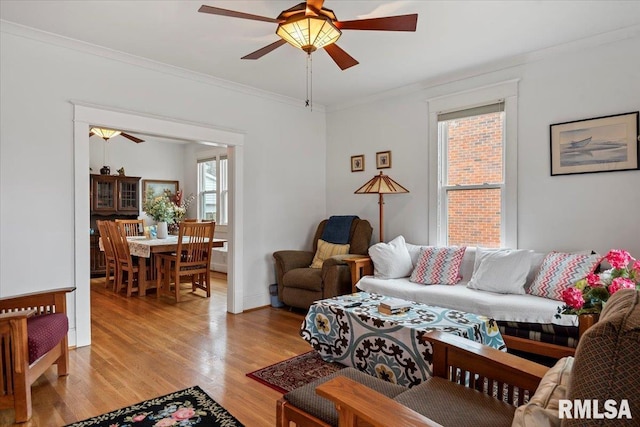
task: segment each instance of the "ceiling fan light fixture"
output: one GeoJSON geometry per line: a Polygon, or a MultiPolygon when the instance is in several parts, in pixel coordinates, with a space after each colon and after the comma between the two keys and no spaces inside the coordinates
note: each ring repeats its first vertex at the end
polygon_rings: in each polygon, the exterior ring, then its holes
{"type": "Polygon", "coordinates": [[[336,42],[341,37],[341,32],[333,23],[329,18],[321,16],[303,16],[301,17],[293,17],[278,26],[276,34],[288,43],[310,54],[316,50],[336,42]]]}
{"type": "Polygon", "coordinates": [[[103,128],[96,127],[92,127],[91,129],[90,127],[90,132],[104,139],[105,141],[122,133],[121,131],[103,128]]]}

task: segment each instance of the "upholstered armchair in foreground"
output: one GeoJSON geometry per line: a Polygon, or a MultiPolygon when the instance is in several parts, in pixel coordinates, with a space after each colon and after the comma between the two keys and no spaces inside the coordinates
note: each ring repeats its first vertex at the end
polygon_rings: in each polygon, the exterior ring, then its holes
{"type": "Polygon", "coordinates": [[[564,357],[550,368],[448,333],[432,332],[424,337],[433,345],[433,378],[410,389],[386,382],[351,368],[344,369],[286,394],[277,404],[277,426],[289,427],[291,422],[298,426],[354,426],[362,424],[369,426],[443,426],[506,427],[547,426],[580,427],[587,425],[631,426],[640,413],[640,383],[638,372],[640,361],[640,290],[623,289],[614,294],[608,301],[599,321],[582,336],[574,357],[564,357]],[[567,402],[588,402],[589,406],[598,405],[598,414],[608,413],[607,419],[585,419],[594,411],[585,412],[567,408],[563,410],[564,420],[559,417],[560,400],[567,402]],[[606,408],[605,401],[614,406],[615,412],[606,408]]]}
{"type": "Polygon", "coordinates": [[[15,408],[15,422],[26,422],[32,415],[31,396],[31,386],[51,365],[56,364],[58,376],[68,375],[69,359],[67,334],[69,329],[66,311],[66,294],[76,289],[71,287],[16,296],[0,298],[0,409],[15,408]]]}
{"type": "MultiPolygon", "coordinates": [[[[325,245],[322,239],[329,220],[325,219],[318,226],[314,237],[312,251],[305,251],[287,250],[274,252],[276,276],[279,299],[289,306],[306,309],[316,300],[327,298],[351,292],[351,271],[344,259],[349,257],[367,255],[372,233],[372,228],[369,222],[356,217],[351,221],[350,228],[345,228],[348,232],[348,239],[344,238],[349,247],[343,255],[330,256],[318,263],[318,268],[310,268],[315,257],[321,254],[326,246],[336,247],[341,245],[325,245]],[[322,250],[317,251],[320,245],[322,250]]],[[[327,249],[328,254],[332,249],[327,249]]]]}

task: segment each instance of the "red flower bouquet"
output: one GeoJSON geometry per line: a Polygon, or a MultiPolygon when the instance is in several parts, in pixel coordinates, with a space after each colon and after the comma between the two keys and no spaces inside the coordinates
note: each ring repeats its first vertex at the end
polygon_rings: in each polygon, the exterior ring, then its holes
{"type": "Polygon", "coordinates": [[[610,296],[621,289],[640,289],[640,261],[633,258],[627,251],[614,249],[608,252],[603,259],[609,263],[611,268],[600,273],[592,273],[577,282],[574,287],[566,289],[562,294],[564,305],[558,308],[557,318],[561,314],[567,314],[576,315],[594,313],[600,313],[604,305],[610,296]]]}

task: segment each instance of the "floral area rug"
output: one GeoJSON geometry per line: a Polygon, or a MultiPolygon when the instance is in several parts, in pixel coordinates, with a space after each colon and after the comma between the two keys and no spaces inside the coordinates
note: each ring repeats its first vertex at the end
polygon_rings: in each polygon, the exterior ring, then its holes
{"type": "Polygon", "coordinates": [[[282,393],[286,393],[301,386],[335,372],[345,367],[345,366],[339,363],[333,363],[324,361],[316,351],[310,351],[264,368],[246,374],[247,376],[268,386],[282,393]]]}
{"type": "Polygon", "coordinates": [[[243,425],[225,409],[217,403],[198,386],[197,386],[145,401],[82,421],[71,424],[65,427],[84,427],[89,426],[112,427],[175,427],[207,426],[234,427],[243,425]]]}

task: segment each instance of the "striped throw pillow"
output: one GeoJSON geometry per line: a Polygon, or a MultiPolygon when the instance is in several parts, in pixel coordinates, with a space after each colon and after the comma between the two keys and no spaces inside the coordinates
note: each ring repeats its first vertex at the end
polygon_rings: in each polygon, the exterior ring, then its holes
{"type": "Polygon", "coordinates": [[[527,293],[533,295],[555,300],[562,301],[562,292],[594,271],[601,259],[601,256],[597,254],[576,254],[557,252],[551,252],[546,255],[532,284],[527,293]]]}
{"type": "Polygon", "coordinates": [[[417,263],[410,277],[411,282],[426,284],[441,284],[454,285],[461,279],[459,270],[466,248],[467,247],[433,247],[429,246],[422,249],[417,263]]]}
{"type": "Polygon", "coordinates": [[[332,256],[337,255],[341,255],[348,254],[350,249],[350,244],[337,244],[329,243],[319,238],[316,253],[310,266],[310,268],[322,268],[323,262],[332,256]]]}

